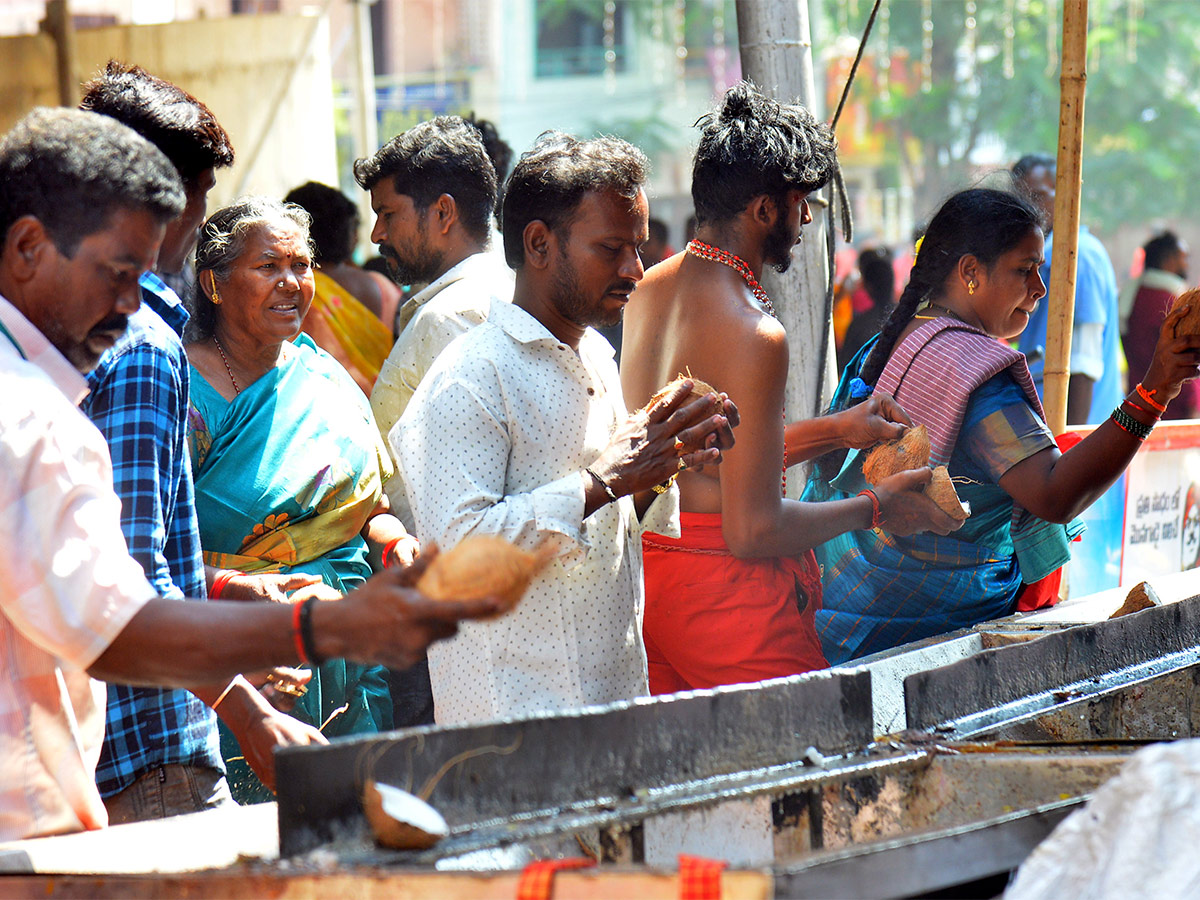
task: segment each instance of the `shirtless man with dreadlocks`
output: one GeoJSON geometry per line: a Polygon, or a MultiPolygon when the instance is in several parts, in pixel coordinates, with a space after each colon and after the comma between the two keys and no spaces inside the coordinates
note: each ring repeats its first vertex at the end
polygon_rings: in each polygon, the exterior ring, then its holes
{"type": "Polygon", "coordinates": [[[777,104],[745,82],[730,89],[716,112],[704,118],[693,171],[693,197],[698,218],[696,237],[685,251],[650,269],[626,311],[621,370],[626,403],[635,408],[675,374],[687,371],[735,400],[741,417],[737,443],[718,466],[680,472],[682,539],[650,534],[644,536],[646,597],[644,629],[652,694],[786,676],[827,666],[812,621],[821,598],[821,580],[811,548],[847,530],[878,527],[900,535],[926,530],[947,534],[959,525],[919,492],[932,475],[928,468],[899,473],[851,499],[817,505],[781,498],[785,468],[835,449],[866,446],[900,435],[908,417],[887,397],[874,398],[845,413],[786,426],[782,414],[789,359],[786,335],[757,279],[766,264],[785,271],[803,225],[811,221],[806,197],[829,181],[835,161],[834,136],[802,106],[777,104]]]}

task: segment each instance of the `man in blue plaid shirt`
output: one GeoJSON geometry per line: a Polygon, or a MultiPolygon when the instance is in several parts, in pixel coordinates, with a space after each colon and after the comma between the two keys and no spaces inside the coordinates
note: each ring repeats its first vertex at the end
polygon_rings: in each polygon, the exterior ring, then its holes
{"type": "MultiPolygon", "coordinates": [[[[206,575],[201,553],[190,464],[185,443],[190,368],[180,339],[189,316],[177,294],[151,271],[141,277],[142,307],[129,318],[128,328],[88,377],[91,392],[81,407],[107,439],[113,463],[114,487],[122,502],[122,526],[129,549],[160,596],[177,600],[206,597],[206,575]]],[[[324,741],[316,730],[277,711],[240,675],[233,689],[184,691],[109,684],[104,744],[96,778],[113,824],[198,811],[232,801],[219,748],[216,715],[210,705],[220,704],[222,717],[237,736],[249,762],[267,785],[273,785],[273,749],[280,745],[324,741]]],[[[82,107],[116,118],[156,144],[177,168],[184,184],[188,206],[166,230],[158,261],[158,271],[178,274],[195,242],[216,168],[231,165],[234,157],[228,136],[205,105],[180,89],[136,67],[110,62],[104,74],[86,86],[82,107]]],[[[313,580],[288,576],[243,576],[228,583],[225,598],[283,599],[283,591],[313,580]]]]}

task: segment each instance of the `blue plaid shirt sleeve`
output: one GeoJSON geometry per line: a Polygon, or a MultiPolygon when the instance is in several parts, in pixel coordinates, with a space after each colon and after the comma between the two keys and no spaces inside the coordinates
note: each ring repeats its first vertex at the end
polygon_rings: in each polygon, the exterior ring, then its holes
{"type": "MultiPolygon", "coordinates": [[[[184,439],[189,385],[186,356],[175,329],[160,313],[178,312],[143,286],[143,309],[131,316],[128,330],[89,376],[91,391],[81,407],[107,439],[113,464],[114,488],[122,500],[122,528],[131,553],[162,597],[205,599],[205,585],[190,468],[184,439]]],[[[188,691],[109,684],[105,736],[96,776],[102,796],[116,794],[154,766],[176,763],[207,766],[223,771],[214,713],[188,691]]],[[[150,286],[164,293],[170,290],[155,280],[150,286]]]]}
{"type": "Polygon", "coordinates": [[[163,440],[162,436],[182,432],[186,410],[180,407],[180,398],[187,396],[178,367],[160,349],[143,344],[133,346],[111,360],[94,387],[88,415],[108,440],[113,466],[114,488],[122,500],[122,526],[132,555],[142,565],[151,583],[162,596],[181,600],[185,594],[172,575],[174,561],[178,572],[180,562],[167,557],[168,527],[165,510],[175,508],[178,467],[186,462],[178,458],[179,442],[163,440]]]}

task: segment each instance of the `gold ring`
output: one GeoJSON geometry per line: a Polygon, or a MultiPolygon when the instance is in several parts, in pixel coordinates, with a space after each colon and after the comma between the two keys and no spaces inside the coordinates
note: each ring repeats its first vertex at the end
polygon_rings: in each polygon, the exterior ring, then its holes
{"type": "Polygon", "coordinates": [[[674,441],[674,449],[677,455],[678,455],[684,450],[685,444],[680,438],[676,437],[674,441]]]}
{"type": "Polygon", "coordinates": [[[678,459],[678,470],[676,474],[680,471],[684,470],[688,466],[683,458],[678,459]]]}

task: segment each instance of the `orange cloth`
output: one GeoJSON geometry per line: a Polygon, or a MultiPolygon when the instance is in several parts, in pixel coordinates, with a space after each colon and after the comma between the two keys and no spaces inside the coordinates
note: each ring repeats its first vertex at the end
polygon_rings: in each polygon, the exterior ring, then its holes
{"type": "Polygon", "coordinates": [[[649,682],[652,695],[788,676],[828,667],[814,628],[814,615],[821,601],[819,573],[812,552],[799,559],[788,557],[737,559],[728,550],[722,534],[721,514],[681,513],[682,537],[678,540],[648,532],[643,537],[646,600],[643,631],[649,666],[649,682]]]}
{"type": "Polygon", "coordinates": [[[559,871],[595,867],[596,861],[586,858],[563,858],[565,859],[540,860],[529,863],[521,873],[517,891],[517,900],[552,900],[554,876],[559,871]]]}
{"type": "Polygon", "coordinates": [[[721,873],[729,864],[725,861],[681,854],[678,858],[679,866],[679,900],[722,900],[721,873]]]}

